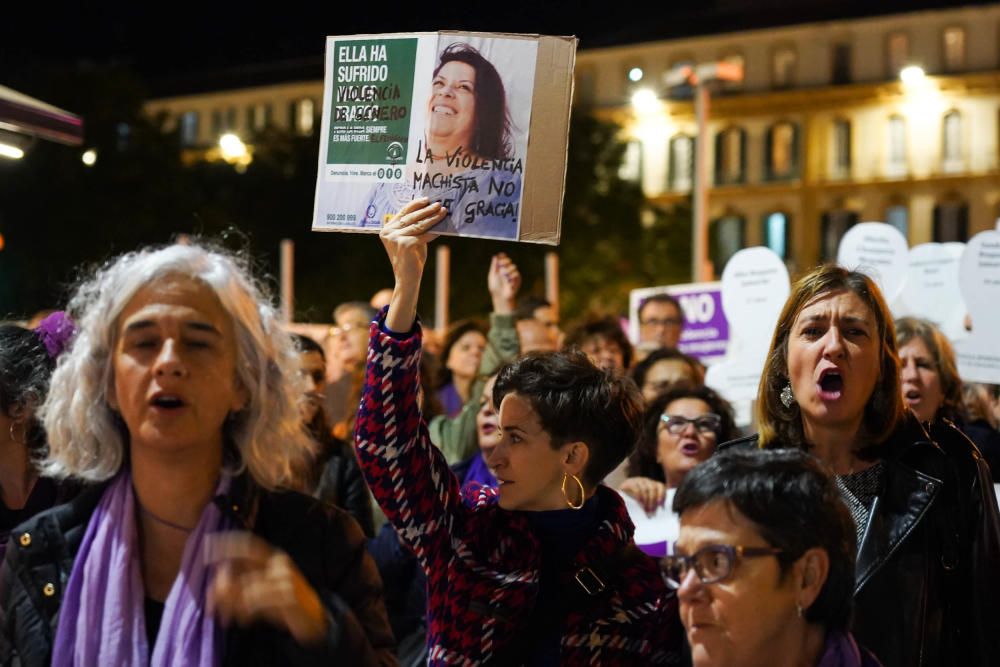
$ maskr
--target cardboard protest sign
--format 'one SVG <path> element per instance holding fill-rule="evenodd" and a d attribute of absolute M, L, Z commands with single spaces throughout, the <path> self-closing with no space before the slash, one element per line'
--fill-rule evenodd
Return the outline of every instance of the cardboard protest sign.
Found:
<path fill-rule="evenodd" d="M 882 291 L 887 303 L 893 304 L 903 289 L 906 273 L 908 246 L 907 240 L 896 227 L 882 222 L 865 222 L 853 226 L 842 238 L 839 247 L 837 261 L 841 266 L 864 273 L 873 279 Z"/>
<path fill-rule="evenodd" d="M 732 402 L 749 401 L 755 398 L 770 341 L 781 310 L 790 292 L 790 281 L 786 266 L 779 256 L 767 247 L 754 247 L 738 251 L 728 261 L 722 275 L 722 301 L 727 319 L 741 324 L 732 330 L 725 360 L 708 369 L 705 383 Z"/>
<path fill-rule="evenodd" d="M 991 383 L 1000 383 L 1000 348 L 997 344 L 996 332 L 1000 330 L 1000 308 L 996 308 L 1000 300 L 1000 231 L 988 230 L 975 235 L 967 244 L 959 264 L 959 284 L 973 328 L 966 339 L 955 342 L 959 373 L 964 381 Z"/>
<path fill-rule="evenodd" d="M 677 346 L 680 351 L 697 359 L 707 366 L 721 360 L 725 354 L 729 338 L 729 326 L 722 307 L 721 282 L 706 282 L 634 289 L 630 293 L 630 337 L 635 344 L 641 345 L 639 330 L 639 311 L 642 305 L 649 297 L 659 294 L 669 294 L 677 299 L 681 306 L 684 321 L 682 333 Z"/>
<path fill-rule="evenodd" d="M 442 32 L 328 37 L 319 162 L 313 224 L 313 231 L 377 232 L 384 222 L 412 199 L 424 196 L 443 203 L 450 214 L 432 230 L 440 234 L 558 244 L 560 232 L 576 39 L 506 34 Z"/>

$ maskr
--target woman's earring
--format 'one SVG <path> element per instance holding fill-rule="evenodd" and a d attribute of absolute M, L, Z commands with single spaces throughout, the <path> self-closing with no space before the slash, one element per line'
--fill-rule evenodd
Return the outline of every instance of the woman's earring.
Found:
<path fill-rule="evenodd" d="M 788 382 L 785 387 L 781 390 L 779 398 L 781 402 L 786 408 L 790 408 L 795 401 L 790 382 Z"/>
<path fill-rule="evenodd" d="M 561 489 L 567 504 L 571 509 L 578 510 L 584 506 L 586 498 L 585 490 L 581 480 L 575 475 L 564 473 Z M 580 501 L 576 504 L 573 503 L 567 493 L 567 483 L 570 478 L 572 478 L 578 487 L 580 494 Z"/>
<path fill-rule="evenodd" d="M 11 422 L 9 429 L 10 441 L 20 444 L 27 444 L 27 428 L 24 422 Z M 21 436 L 19 439 L 15 434 L 15 426 L 21 425 Z"/>

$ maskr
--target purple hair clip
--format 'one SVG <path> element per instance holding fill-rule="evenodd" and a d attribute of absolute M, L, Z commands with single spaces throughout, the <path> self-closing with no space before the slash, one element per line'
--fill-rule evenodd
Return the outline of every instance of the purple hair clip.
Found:
<path fill-rule="evenodd" d="M 45 318 L 35 327 L 34 331 L 44 344 L 50 358 L 55 359 L 68 347 L 76 332 L 76 327 L 68 315 L 63 311 L 56 311 Z"/>

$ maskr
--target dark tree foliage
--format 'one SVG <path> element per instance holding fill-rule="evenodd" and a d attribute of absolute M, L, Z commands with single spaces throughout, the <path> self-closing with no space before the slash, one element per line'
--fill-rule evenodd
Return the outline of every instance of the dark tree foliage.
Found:
<path fill-rule="evenodd" d="M 295 241 L 296 320 L 329 321 L 333 307 L 343 300 L 366 299 L 379 288 L 391 285 L 391 270 L 376 236 L 365 234 L 323 234 L 310 232 L 317 163 L 317 137 L 299 137 L 272 128 L 252 138 L 255 159 L 242 174 L 226 163 L 185 160 L 176 132 L 164 132 L 165 120 L 142 115 L 143 87 L 124 69 L 81 67 L 72 71 L 41 71 L 23 91 L 84 116 L 87 147 L 98 150 L 98 164 L 89 168 L 80 163 L 81 150 L 37 141 L 22 161 L 0 161 L 0 230 L 6 242 L 0 253 L 0 318 L 62 305 L 69 287 L 85 267 L 144 244 L 167 243 L 181 233 L 207 237 L 247 251 L 277 285 L 280 240 Z M 524 278 L 523 294 L 544 292 L 544 254 L 555 249 L 560 257 L 563 317 L 569 319 L 591 310 L 624 312 L 630 288 L 685 280 L 688 274 L 689 208 L 663 210 L 647 205 L 637 185 L 617 177 L 624 148 L 618 127 L 578 111 L 572 120 L 561 247 L 469 239 L 439 239 L 433 246 L 419 306 L 427 319 L 432 319 L 436 244 L 451 247 L 451 317 L 481 314 L 490 308 L 485 278 L 491 255 L 503 250 L 517 262 Z"/>

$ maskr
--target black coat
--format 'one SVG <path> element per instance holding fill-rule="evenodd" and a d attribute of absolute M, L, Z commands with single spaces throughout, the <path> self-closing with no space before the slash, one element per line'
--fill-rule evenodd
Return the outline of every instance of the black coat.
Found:
<path fill-rule="evenodd" d="M 239 524 L 288 554 L 321 598 L 328 614 L 329 630 L 323 643 L 309 648 L 300 647 L 288 633 L 265 623 L 228 629 L 223 652 L 223 665 L 395 665 L 394 644 L 382 597 L 382 585 L 360 529 L 346 513 L 294 492 L 267 492 L 248 482 L 246 476 L 234 480 L 230 494 L 215 501 Z M 12 534 L 0 580 L 0 665 L 18 663 L 26 667 L 49 665 L 61 600 L 88 522 L 107 485 L 88 487 L 73 501 L 44 512 L 17 528 Z"/>
<path fill-rule="evenodd" d="M 1000 664 L 1000 518 L 988 466 L 968 439 L 950 424 L 938 424 L 930 435 L 909 415 L 882 449 L 883 473 L 882 486 L 873 505 L 868 526 L 858 550 L 855 584 L 855 608 L 852 631 L 858 643 L 872 651 L 885 666 L 900 667 L 932 665 L 993 666 Z M 734 446 L 756 446 L 757 435 L 720 446 L 720 450 Z"/>
<path fill-rule="evenodd" d="M 367 538 L 374 538 L 374 523 L 371 496 L 352 448 L 346 443 L 328 434 L 322 444 L 322 453 L 316 464 L 316 473 L 318 478 L 313 485 L 313 495 L 323 501 L 345 509 L 359 524 Z"/>

